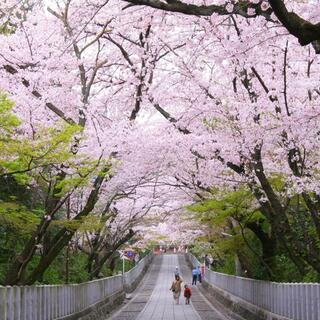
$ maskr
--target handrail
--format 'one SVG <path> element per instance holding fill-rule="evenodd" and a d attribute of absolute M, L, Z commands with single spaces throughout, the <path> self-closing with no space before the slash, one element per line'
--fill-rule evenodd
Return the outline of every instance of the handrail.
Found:
<path fill-rule="evenodd" d="M 242 299 L 269 312 L 295 320 L 320 320 L 320 283 L 281 283 L 258 280 L 220 273 L 205 269 L 204 280 L 208 283 Z M 188 253 L 188 258 L 193 266 L 202 265 L 192 254 Z"/>
<path fill-rule="evenodd" d="M 0 320 L 50 320 L 57 319 L 80 312 L 114 295 L 124 292 L 124 285 L 129 281 L 135 281 L 144 268 L 152 260 L 153 253 L 150 253 L 139 262 L 135 267 L 124 274 L 124 278 L 120 275 L 113 276 L 78 284 L 58 285 L 11 286 L 0 286 Z"/>

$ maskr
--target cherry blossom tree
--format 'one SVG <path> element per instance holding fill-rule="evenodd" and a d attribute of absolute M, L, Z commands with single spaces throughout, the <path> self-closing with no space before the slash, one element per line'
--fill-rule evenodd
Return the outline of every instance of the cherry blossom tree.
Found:
<path fill-rule="evenodd" d="M 286 39 L 283 34 L 276 29 L 267 33 L 268 24 L 264 26 L 253 25 L 256 32 L 252 33 L 252 24 L 231 16 L 227 23 L 221 18 L 212 17 L 195 22 L 199 29 L 192 36 L 191 52 L 199 48 L 194 55 L 183 48 L 183 53 L 177 54 L 178 58 L 175 63 L 182 70 L 176 78 L 172 76 L 162 88 L 158 87 L 154 95 L 165 104 L 164 92 L 174 94 L 170 98 L 180 102 L 178 107 L 170 105 L 162 108 L 162 113 L 180 132 L 175 143 L 185 147 L 184 152 L 190 151 L 190 158 L 175 162 L 175 177 L 187 184 L 206 189 L 213 185 L 221 185 L 229 188 L 245 183 L 252 191 L 279 238 L 280 243 L 303 274 L 307 264 L 319 271 L 319 257 L 316 250 L 319 234 L 317 230 L 319 222 L 318 212 L 315 208 L 317 201 L 317 163 L 314 143 L 317 139 L 317 127 L 314 121 L 317 117 L 317 84 L 312 79 L 312 74 L 317 69 L 316 58 L 309 49 L 302 49 L 293 41 Z M 299 237 L 300 229 L 290 223 L 291 218 L 289 202 L 293 203 L 301 195 L 307 208 L 310 226 L 318 235 L 307 239 Z M 275 190 L 272 182 L 278 175 L 283 179 L 283 188 L 280 193 Z M 183 161 L 196 164 L 194 169 L 183 167 Z M 180 151 L 175 151 L 176 160 Z M 304 173 L 308 176 L 307 181 L 303 177 Z"/>
<path fill-rule="evenodd" d="M 302 272 L 305 267 L 305 261 L 315 269 L 320 269 L 316 248 L 319 235 L 308 239 L 308 248 L 303 245 L 307 241 L 299 236 L 300 230 L 289 224 L 288 201 L 294 201 L 293 195 L 301 194 L 307 207 L 312 228 L 318 229 L 319 218 L 313 207 L 317 202 L 317 195 L 302 182 L 301 175 L 307 174 L 308 180 L 316 190 L 317 178 L 309 170 L 316 172 L 316 163 L 311 160 L 318 157 L 313 144 L 317 139 L 316 124 L 310 122 L 311 118 L 315 121 L 317 112 L 317 86 L 312 80 L 305 82 L 307 78 L 312 78 L 311 72 L 315 57 L 309 50 L 301 50 L 296 44 L 281 40 L 277 33 L 273 39 L 270 63 L 265 57 L 265 53 L 270 47 L 267 37 L 255 38 L 260 43 L 259 47 L 254 45 L 254 35 L 248 35 L 246 26 L 235 20 L 229 25 L 234 27 L 234 33 L 225 37 L 222 32 L 218 34 L 218 39 L 211 57 L 226 57 L 220 66 L 215 65 L 212 58 L 207 63 L 216 74 L 224 70 L 224 77 L 216 79 L 214 85 L 203 76 L 198 70 L 204 69 L 203 62 L 204 56 L 197 54 L 189 66 L 182 62 L 189 77 L 197 83 L 197 101 L 189 105 L 190 109 L 201 110 L 198 127 L 194 119 L 188 131 L 202 137 L 203 141 L 194 145 L 191 154 L 196 156 L 196 168 L 198 172 L 198 181 L 206 186 L 222 184 L 220 180 L 225 176 L 224 185 L 229 180 L 229 187 L 234 187 L 239 183 L 246 183 L 259 202 L 264 213 L 271 223 L 283 246 Z M 285 179 L 283 190 L 278 195 L 270 181 L 278 175 Z M 177 92 L 184 90 L 189 92 L 196 89 L 189 87 L 176 89 Z M 295 87 L 300 81 L 305 81 L 300 91 Z M 211 33 L 212 27 L 209 20 L 206 35 Z M 302 123 L 309 123 L 305 128 L 308 134 L 303 129 Z M 294 62 L 297 55 L 302 59 L 298 62 Z M 207 175 L 214 172 L 215 178 Z M 201 39 L 201 43 L 204 47 L 206 42 Z M 240 38 L 242 43 L 234 44 Z M 258 63 L 264 60 L 263 67 Z M 263 28 L 256 33 L 262 34 Z M 314 176 L 313 184 L 309 179 Z M 244 40 L 245 33 L 249 41 Z M 248 51 L 255 54 L 248 56 Z M 283 59 L 276 59 L 281 54 Z M 316 130 L 311 134 L 312 127 Z M 312 161 L 308 167 L 307 161 Z M 185 116 L 185 123 L 189 119 Z M 197 65 L 197 60 L 202 62 Z M 304 256 L 307 251 L 309 256 Z M 307 144 L 311 147 L 306 149 Z M 210 74 L 208 69 L 206 75 Z M 221 27 L 221 31 L 226 29 Z"/>
<path fill-rule="evenodd" d="M 98 163 L 97 171 L 89 184 L 82 186 L 71 194 L 72 219 L 79 220 L 89 215 L 95 215 L 104 223 L 82 243 L 91 255 L 97 257 L 97 269 L 110 253 L 100 251 L 102 243 L 110 241 L 110 236 L 128 230 L 148 233 L 147 239 L 159 237 L 159 232 L 176 239 L 184 237 L 185 222 L 178 220 L 179 214 L 169 217 L 166 212 L 182 212 L 185 205 L 211 197 L 213 187 L 228 192 L 244 187 L 252 194 L 256 205 L 267 220 L 280 245 L 304 275 L 311 267 L 320 273 L 320 257 L 317 249 L 320 237 L 319 206 L 319 133 L 317 129 L 319 89 L 317 78 L 319 67 L 317 52 L 318 30 L 314 14 L 317 4 L 310 1 L 220 1 L 211 5 L 173 1 L 71 1 L 50 3 L 48 7 L 37 1 L 16 24 L 14 32 L 1 36 L 0 65 L 0 87 L 16 102 L 15 111 L 23 121 L 23 134 L 30 137 L 38 125 L 55 127 L 58 119 L 80 128 L 69 149 L 76 158 L 82 152 Z M 29 278 L 29 284 L 35 280 L 77 233 L 77 228 L 71 231 L 64 226 L 48 243 L 47 253 Z M 52 172 L 59 175 L 56 186 L 64 184 L 67 171 L 62 164 Z M 152 226 L 139 218 L 156 216 L 155 207 L 159 208 L 159 217 Z M 32 248 L 43 239 L 45 234 L 33 236 Z M 313 230 L 302 236 L 302 220 L 304 228 Z M 159 221 L 161 228 L 154 232 Z M 312 43 L 316 51 L 306 45 Z M 56 204 L 61 197 L 53 197 Z"/>
<path fill-rule="evenodd" d="M 109 177 L 108 153 L 113 153 L 112 148 L 115 142 L 111 140 L 111 145 L 102 145 L 101 138 L 109 142 L 108 134 L 101 136 L 102 129 L 106 126 L 113 131 L 111 118 L 118 119 L 117 110 L 111 110 L 108 116 L 104 107 L 102 111 L 104 115 L 95 120 L 99 107 L 106 96 L 100 90 L 108 90 L 108 86 L 104 87 L 100 83 L 109 82 L 110 74 L 102 74 L 98 72 L 107 67 L 111 74 L 117 73 L 117 62 L 112 62 L 108 65 L 103 55 L 108 54 L 108 50 L 99 40 L 109 32 L 107 28 L 113 18 L 101 25 L 95 19 L 106 3 L 91 7 L 91 15 L 87 23 L 92 22 L 88 29 L 81 30 L 79 35 L 75 19 L 72 26 L 69 20 L 72 13 L 85 8 L 75 4 L 71 7 L 68 1 L 63 8 L 48 9 L 47 13 L 41 5 L 33 7 L 33 9 L 20 24 L 13 34 L 3 36 L 2 40 L 7 44 L 1 54 L 3 70 L 3 80 L 2 89 L 11 93 L 11 98 L 16 101 L 16 112 L 24 119 L 26 135 L 33 135 L 37 129 L 35 124 L 54 125 L 57 118 L 61 118 L 70 125 L 78 124 L 87 136 L 86 142 L 81 142 L 80 137 L 75 137 L 74 143 L 70 150 L 71 154 L 89 153 L 93 156 L 98 156 L 97 161 L 100 172 L 85 192 L 86 198 L 73 216 L 73 220 L 78 221 L 92 211 L 99 197 L 99 192 L 105 179 Z M 76 231 L 63 227 L 52 239 L 46 238 L 46 233 L 56 211 L 56 206 L 61 207 L 70 194 L 65 198 L 56 195 L 61 193 L 61 185 L 67 184 L 66 177 L 68 173 L 64 162 L 59 168 L 54 168 L 52 175 L 57 174 L 58 179 L 49 182 L 50 201 L 46 200 L 46 212 L 41 223 L 22 253 L 17 258 L 10 269 L 6 282 L 11 284 L 20 282 L 33 283 L 46 269 L 61 250 L 70 240 Z M 43 239 L 46 243 L 44 253 L 38 265 L 26 279 L 24 271 L 34 255 L 36 247 Z M 107 164 L 100 166 L 104 161 L 106 155 Z M 12 49 L 21 52 L 14 55 Z M 86 147 L 89 143 L 93 144 L 91 149 Z M 56 68 L 57 61 L 63 62 Z M 42 30 L 49 30 L 44 35 Z M 61 54 L 65 58 L 60 61 Z M 8 76 L 12 77 L 8 83 Z M 110 90 L 114 90 L 116 83 Z M 67 78 L 64 72 L 69 73 Z M 90 53 L 86 54 L 89 47 Z"/>

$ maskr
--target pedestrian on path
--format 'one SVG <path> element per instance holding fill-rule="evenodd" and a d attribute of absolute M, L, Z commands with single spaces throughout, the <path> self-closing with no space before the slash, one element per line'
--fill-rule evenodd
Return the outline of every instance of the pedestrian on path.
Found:
<path fill-rule="evenodd" d="M 179 276 L 180 275 L 179 272 L 178 266 L 176 266 L 175 269 L 175 273 L 174 274 L 175 276 Z"/>
<path fill-rule="evenodd" d="M 199 265 L 198 268 L 198 279 L 200 283 L 202 282 L 202 278 L 201 269 Z"/>
<path fill-rule="evenodd" d="M 179 275 L 175 276 L 175 280 L 172 283 L 170 290 L 172 290 L 173 294 L 173 298 L 177 305 L 178 303 L 179 305 L 179 300 L 181 292 L 181 283 L 183 282 L 182 277 L 181 279 Z"/>
<path fill-rule="evenodd" d="M 192 285 L 196 285 L 198 276 L 198 270 L 195 266 L 192 271 Z"/>
<path fill-rule="evenodd" d="M 183 287 L 185 288 L 184 291 L 184 297 L 186 298 L 186 302 L 184 303 L 189 304 L 190 304 L 190 299 L 192 294 L 191 290 L 188 286 L 187 284 Z"/>

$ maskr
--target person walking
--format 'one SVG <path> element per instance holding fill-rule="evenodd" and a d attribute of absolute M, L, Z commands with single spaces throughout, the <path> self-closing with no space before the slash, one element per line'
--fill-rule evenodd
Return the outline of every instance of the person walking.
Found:
<path fill-rule="evenodd" d="M 188 304 L 190 304 L 190 299 L 192 294 L 191 290 L 188 286 L 187 284 L 183 287 L 185 288 L 184 291 L 184 296 L 186 299 L 185 303 Z"/>
<path fill-rule="evenodd" d="M 199 265 L 198 268 L 198 279 L 200 283 L 202 282 L 202 278 L 201 269 Z"/>
<path fill-rule="evenodd" d="M 175 276 L 179 276 L 180 275 L 179 272 L 178 266 L 176 266 L 175 269 L 175 273 L 174 274 Z"/>
<path fill-rule="evenodd" d="M 198 270 L 195 266 L 192 271 L 192 285 L 196 285 L 198 276 Z"/>
<path fill-rule="evenodd" d="M 173 293 L 173 298 L 177 305 L 178 303 L 179 305 L 179 300 L 181 292 L 181 283 L 183 282 L 182 278 L 178 275 L 176 277 L 175 275 L 175 280 L 173 281 L 170 289 Z"/>

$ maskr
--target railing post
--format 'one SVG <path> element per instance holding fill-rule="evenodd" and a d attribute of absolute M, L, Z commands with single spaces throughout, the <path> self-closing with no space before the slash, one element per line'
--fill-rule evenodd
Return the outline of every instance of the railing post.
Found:
<path fill-rule="evenodd" d="M 70 313 L 75 313 L 76 307 L 75 291 L 75 286 L 74 284 L 70 284 L 72 285 L 68 285 L 70 286 L 71 294 L 71 304 Z"/>
<path fill-rule="evenodd" d="M 9 286 L 7 286 L 7 299 L 6 303 L 7 307 L 7 320 L 14 320 L 14 311 L 13 302 L 13 288 Z"/>
<path fill-rule="evenodd" d="M 36 320 L 40 320 L 38 316 L 39 308 L 38 309 L 39 304 L 37 288 L 36 286 L 31 286 L 33 303 L 33 319 Z"/>
<path fill-rule="evenodd" d="M 69 285 L 70 298 L 69 299 L 69 314 L 72 314 L 73 312 L 74 305 L 73 302 L 73 286 L 71 285 Z"/>
<path fill-rule="evenodd" d="M 37 307 L 37 319 L 41 320 L 43 319 L 42 315 L 43 305 L 44 303 L 42 294 L 43 288 L 42 286 L 37 286 L 35 287 L 36 291 Z"/>
<path fill-rule="evenodd" d="M 26 297 L 25 301 L 26 305 L 25 304 L 26 316 L 26 320 L 32 320 L 32 307 L 33 309 L 32 300 L 32 295 L 31 288 L 30 286 L 26 286 L 25 289 L 25 293 Z"/>
<path fill-rule="evenodd" d="M 21 319 L 21 298 L 20 287 L 16 286 L 14 286 L 13 289 L 14 305 L 13 303 L 14 311 L 14 319 Z"/>
<path fill-rule="evenodd" d="M 62 287 L 61 286 L 57 286 L 57 304 L 58 312 L 58 316 L 59 318 L 62 314 L 63 303 L 62 300 L 63 300 L 62 289 L 61 291 Z"/>
<path fill-rule="evenodd" d="M 1 286 L 0 289 L 0 315 L 2 315 L 4 319 L 7 319 L 7 288 Z"/>
<path fill-rule="evenodd" d="M 20 289 L 21 293 L 21 319 L 26 319 L 26 289 L 25 291 L 26 287 L 24 286 L 23 285 Z"/>
<path fill-rule="evenodd" d="M 306 310 L 306 319 L 308 319 L 312 320 L 313 317 L 312 312 L 312 304 L 311 289 L 310 285 L 305 285 L 305 292 Z"/>
<path fill-rule="evenodd" d="M 287 311 L 287 315 L 288 317 L 292 317 L 293 315 L 293 287 L 291 283 L 288 283 L 287 285 L 288 291 L 287 289 L 288 294 L 287 305 L 288 303 Z"/>
<path fill-rule="evenodd" d="M 313 320 L 317 320 L 320 319 L 320 284 L 316 284 L 318 285 L 313 285 L 312 288 L 311 294 L 313 298 Z"/>
<path fill-rule="evenodd" d="M 42 318 L 40 319 L 48 320 L 47 315 L 47 306 L 48 302 L 47 297 L 47 285 L 44 285 L 42 288 L 42 299 L 43 303 L 42 312 Z"/>
<path fill-rule="evenodd" d="M 52 295 L 53 311 L 53 319 L 57 318 L 58 316 L 58 303 L 57 286 L 55 285 L 53 286 L 52 287 Z"/>
<path fill-rule="evenodd" d="M 299 286 L 300 288 L 300 298 L 301 310 L 300 319 L 298 320 L 303 320 L 307 319 L 306 316 L 306 289 L 305 284 L 303 284 Z"/>
<path fill-rule="evenodd" d="M 299 318 L 300 302 L 299 297 L 300 291 L 299 293 L 299 288 L 298 284 L 295 283 L 294 286 L 295 286 L 294 297 L 294 319 L 298 319 Z"/>
<path fill-rule="evenodd" d="M 68 284 L 66 287 L 66 305 L 65 312 L 66 310 L 66 315 L 69 315 L 70 313 L 70 301 L 71 295 L 70 297 L 71 290 L 70 292 L 70 287 Z"/>
<path fill-rule="evenodd" d="M 285 316 L 288 316 L 290 312 L 290 284 L 286 283 L 284 285 L 284 312 Z"/>
<path fill-rule="evenodd" d="M 46 300 L 48 304 L 47 307 L 47 317 L 48 319 L 52 319 L 52 308 L 53 310 L 52 305 L 52 287 L 53 286 L 49 285 L 47 287 L 47 300 Z"/>

